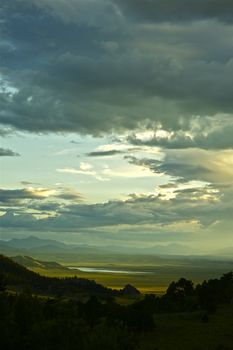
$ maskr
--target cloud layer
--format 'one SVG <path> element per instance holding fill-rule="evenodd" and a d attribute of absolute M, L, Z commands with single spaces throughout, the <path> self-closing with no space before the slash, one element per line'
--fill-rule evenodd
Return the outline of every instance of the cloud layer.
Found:
<path fill-rule="evenodd" d="M 191 0 L 187 1 L 183 0 L 170 0 L 166 1 L 162 0 L 153 0 L 155 1 L 147 0 L 142 1 L 140 0 L 116 0 L 116 4 L 117 3 L 121 5 L 123 9 L 128 10 L 129 13 L 141 18 L 148 20 L 155 21 L 186 21 L 204 19 L 212 18 L 213 19 L 217 19 L 221 21 L 232 22 L 233 18 L 232 12 L 233 10 L 233 5 L 231 0 L 224 0 L 220 1 L 216 0 Z"/>
<path fill-rule="evenodd" d="M 96 135 L 114 131 L 120 132 L 134 129 L 143 126 L 149 128 L 163 127 L 165 130 L 178 132 L 165 144 L 161 141 L 156 143 L 161 147 L 175 148 L 199 146 L 205 148 L 231 148 L 233 101 L 232 97 L 233 83 L 231 78 L 233 74 L 232 44 L 233 28 L 231 24 L 231 1 L 197 1 L 187 2 L 180 0 L 166 2 L 162 1 L 91 1 L 69 0 L 69 2 L 47 0 L 39 1 L 13 0 L 4 4 L 1 13 L 1 67 L 2 75 L 0 80 L 1 104 L 0 122 L 6 126 L 34 132 L 75 132 Z M 224 126 L 219 125 L 207 135 L 196 135 L 189 139 L 179 132 L 190 133 L 194 124 L 207 124 L 217 125 L 220 117 L 225 119 Z M 151 23 L 141 23 L 141 17 L 150 19 Z"/>
<path fill-rule="evenodd" d="M 92 233 L 92 237 L 103 238 L 105 233 L 113 239 L 129 239 L 128 234 L 130 234 L 131 240 L 137 241 L 151 239 L 152 242 L 157 239 L 160 241 L 174 241 L 185 238 L 182 236 L 186 234 L 186 240 L 195 239 L 189 235 L 191 234 L 195 236 L 199 231 L 204 229 L 208 231 L 208 227 L 218 225 L 219 221 L 222 220 L 227 223 L 232 221 L 232 198 L 229 194 L 229 188 L 223 197 L 216 189 L 211 186 L 199 187 L 190 183 L 183 187 L 172 184 L 168 186 L 162 186 L 156 190 L 158 194 L 137 196 L 133 195 L 127 201 L 113 201 L 102 204 L 95 204 L 91 205 L 83 204 L 74 204 L 62 205 L 57 202 L 46 202 L 44 199 L 37 197 L 36 202 L 24 203 L 22 207 L 15 211 L 9 208 L 0 218 L 2 229 L 7 230 L 14 228 L 21 230 L 43 232 L 66 232 L 66 238 L 69 240 L 70 233 L 85 234 Z M 19 201 L 15 201 L 15 196 L 9 200 L 5 204 L 12 205 L 14 200 L 14 205 L 19 205 Z M 56 214 L 52 213 L 55 209 Z M 230 192 L 232 195 L 232 187 Z"/>

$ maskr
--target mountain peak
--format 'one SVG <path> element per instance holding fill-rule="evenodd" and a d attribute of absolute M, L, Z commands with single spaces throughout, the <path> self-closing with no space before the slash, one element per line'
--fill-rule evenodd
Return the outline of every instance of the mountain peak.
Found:
<path fill-rule="evenodd" d="M 14 238 L 8 241 L 7 244 L 12 247 L 17 248 L 26 248 L 24 249 L 38 248 L 44 246 L 51 246 L 64 247 L 65 245 L 64 243 L 54 240 L 40 238 L 32 235 L 24 238 Z"/>

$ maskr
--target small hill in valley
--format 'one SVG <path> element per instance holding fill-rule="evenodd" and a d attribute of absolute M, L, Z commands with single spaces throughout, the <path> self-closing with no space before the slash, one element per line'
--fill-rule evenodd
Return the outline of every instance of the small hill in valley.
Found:
<path fill-rule="evenodd" d="M 119 292 L 124 295 L 135 296 L 140 294 L 140 291 L 136 288 L 130 284 L 128 284 Z"/>

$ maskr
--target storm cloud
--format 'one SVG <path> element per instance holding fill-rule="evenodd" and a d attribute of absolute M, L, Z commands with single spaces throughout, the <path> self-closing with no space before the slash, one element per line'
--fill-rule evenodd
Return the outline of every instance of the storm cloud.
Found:
<path fill-rule="evenodd" d="M 186 21 L 204 19 L 212 18 L 217 19 L 221 21 L 232 22 L 233 18 L 233 5 L 231 0 L 188 0 L 190 1 L 182 0 L 170 0 L 166 1 L 162 0 L 115 0 L 116 4 L 120 4 L 121 8 L 127 10 L 127 13 L 134 15 L 138 18 L 142 18 L 153 21 Z"/>
<path fill-rule="evenodd" d="M 15 206 L 20 206 L 25 209 L 30 203 L 30 206 L 36 208 L 38 202 L 45 202 L 44 204 L 48 205 L 48 199 L 51 198 L 59 200 L 72 201 L 72 203 L 82 202 L 82 195 L 74 189 L 64 188 L 49 189 L 47 188 L 38 188 L 28 187 L 30 188 L 12 189 L 0 189 L 0 205 L 8 207 Z"/>
<path fill-rule="evenodd" d="M 41 192 L 34 191 L 27 189 L 15 189 L 11 190 L 5 189 L 0 189 L 0 201 L 1 205 L 12 206 L 16 206 L 22 204 L 23 201 L 25 200 L 38 199 L 42 199 L 43 197 L 43 191 Z"/>
<path fill-rule="evenodd" d="M 129 135 L 127 139 L 131 144 L 138 146 L 151 146 L 160 147 L 168 149 L 181 149 L 196 148 L 217 150 L 226 149 L 231 149 L 233 146 L 233 118 L 230 116 L 223 116 L 225 115 L 214 118 L 200 121 L 198 117 L 195 124 L 195 118 L 193 121 L 194 127 L 187 128 L 186 130 L 169 131 L 163 130 L 154 130 L 154 134 L 146 140 L 140 139 L 134 134 Z"/>
<path fill-rule="evenodd" d="M 207 117 L 215 119 L 217 114 L 227 114 L 232 120 L 233 106 L 232 100 L 233 82 L 231 78 L 233 74 L 232 45 L 233 27 L 227 22 L 231 15 L 231 1 L 213 1 L 191 2 L 178 1 L 166 3 L 159 1 L 134 2 L 88 1 L 70 0 L 68 4 L 63 1 L 50 1 L 34 2 L 13 0 L 4 4 L 1 13 L 1 72 L 0 122 L 5 126 L 32 132 L 77 132 L 83 134 L 102 135 L 113 131 L 118 133 L 136 129 L 142 125 L 149 128 L 160 125 L 167 130 L 189 130 L 193 121 L 199 115 L 204 121 Z M 143 25 L 136 18 L 132 22 L 130 13 L 137 13 L 156 15 L 165 21 L 172 17 L 172 25 L 161 24 Z M 176 141 L 169 143 L 168 147 L 173 148 L 180 144 L 190 147 L 190 142 Z M 215 147 L 232 147 L 231 143 L 225 139 Z M 204 147 L 209 148 L 211 135 L 202 142 Z M 179 19 L 191 17 L 196 21 L 180 23 Z M 215 22 L 214 18 L 223 20 L 228 23 Z M 206 19 L 199 23 L 197 19 Z M 125 14 L 124 7 L 129 10 Z"/>
<path fill-rule="evenodd" d="M 0 157 L 15 157 L 20 156 L 20 154 L 9 149 L 1 148 L 0 149 Z"/>

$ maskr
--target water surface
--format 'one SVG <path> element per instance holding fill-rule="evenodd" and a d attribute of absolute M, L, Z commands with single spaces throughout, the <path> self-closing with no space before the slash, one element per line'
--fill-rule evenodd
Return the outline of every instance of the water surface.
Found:
<path fill-rule="evenodd" d="M 69 269 L 74 270 L 78 270 L 83 272 L 92 273 L 101 273 L 118 274 L 147 274 L 151 272 L 139 271 L 121 270 L 116 270 L 104 268 L 85 267 L 68 267 Z"/>

